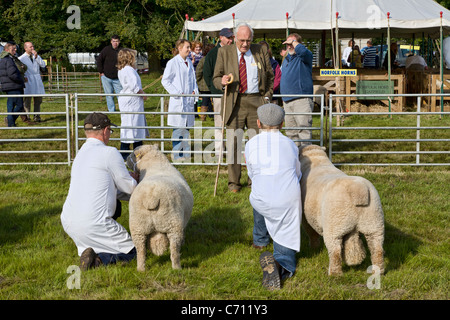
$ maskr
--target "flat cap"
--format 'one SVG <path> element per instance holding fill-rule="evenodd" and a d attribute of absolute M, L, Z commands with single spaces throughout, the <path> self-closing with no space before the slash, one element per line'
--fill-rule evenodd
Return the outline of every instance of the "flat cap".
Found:
<path fill-rule="evenodd" d="M 285 113 L 284 109 L 278 105 L 277 104 L 269 103 L 270 104 L 265 104 L 257 108 L 257 114 L 259 119 L 261 123 L 267 126 L 278 126 L 284 121 Z"/>

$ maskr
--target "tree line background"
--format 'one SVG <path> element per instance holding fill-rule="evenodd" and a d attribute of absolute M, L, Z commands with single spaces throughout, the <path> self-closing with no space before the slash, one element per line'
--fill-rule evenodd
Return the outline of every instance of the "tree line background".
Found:
<path fill-rule="evenodd" d="M 181 33 L 185 19 L 185 14 L 197 21 L 212 16 L 237 4 L 240 0 L 122 0 L 115 1 L 99 0 L 0 0 L 0 40 L 5 41 L 13 40 L 22 46 L 25 41 L 32 41 L 37 49 L 44 58 L 52 57 L 59 60 L 67 60 L 67 54 L 74 52 L 99 52 L 104 46 L 109 44 L 111 35 L 116 34 L 120 36 L 122 46 L 149 53 L 149 65 L 152 71 L 160 71 L 160 60 L 172 58 L 172 48 Z M 70 4 L 80 7 L 81 29 L 74 29 L 70 30 L 67 26 L 67 20 L 71 14 L 66 12 Z M 450 8 L 450 0 L 435 0 L 446 8 Z"/>
<path fill-rule="evenodd" d="M 149 54 L 149 66 L 158 71 L 160 59 L 172 58 L 172 48 L 181 33 L 185 19 L 185 13 L 197 21 L 212 16 L 237 4 L 240 0 L 120 0 L 116 1 L 100 0 L 0 0 L 0 41 L 14 41 L 22 47 L 25 41 L 32 41 L 36 49 L 45 58 L 52 57 L 61 60 L 67 59 L 67 54 L 74 52 L 99 52 L 105 46 L 109 44 L 111 35 L 117 34 L 121 39 L 121 45 Z M 72 15 L 66 12 L 69 5 L 75 5 L 80 8 L 81 28 L 70 30 L 67 26 L 67 19 Z"/>

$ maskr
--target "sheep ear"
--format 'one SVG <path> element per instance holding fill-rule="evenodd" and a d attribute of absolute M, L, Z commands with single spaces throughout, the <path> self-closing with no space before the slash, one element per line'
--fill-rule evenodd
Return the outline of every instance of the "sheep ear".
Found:
<path fill-rule="evenodd" d="M 324 151 L 326 151 L 326 147 L 322 147 L 320 148 Z"/>

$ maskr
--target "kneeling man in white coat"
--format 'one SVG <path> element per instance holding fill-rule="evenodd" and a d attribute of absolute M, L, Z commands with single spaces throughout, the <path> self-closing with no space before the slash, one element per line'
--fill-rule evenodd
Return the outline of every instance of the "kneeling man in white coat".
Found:
<path fill-rule="evenodd" d="M 300 185 L 301 173 L 297 147 L 293 141 L 282 134 L 280 130 L 283 124 L 285 114 L 283 108 L 275 104 L 264 104 L 257 109 L 258 118 L 257 123 L 261 132 L 248 141 L 245 148 L 245 157 L 249 177 L 252 181 L 250 200 L 254 215 L 253 248 L 262 249 L 269 244 L 270 238 L 272 238 L 274 251 L 273 255 L 267 251 L 260 254 L 260 263 L 263 270 L 262 285 L 270 290 L 281 288 L 281 281 L 293 275 L 296 269 L 295 253 L 300 251 L 300 229 L 302 209 Z"/>
<path fill-rule="evenodd" d="M 105 114 L 95 112 L 85 117 L 84 128 L 87 139 L 77 154 L 72 166 L 70 185 L 68 195 L 64 204 L 61 216 L 61 221 L 64 229 L 74 242 L 80 256 L 80 267 L 82 271 L 101 265 L 105 265 L 119 261 L 129 261 L 136 257 L 136 250 L 131 237 L 127 230 L 115 220 L 120 203 L 119 198 L 127 201 L 137 185 L 139 178 L 137 174 L 128 172 L 122 157 L 116 148 L 107 146 L 111 132 L 111 121 Z"/>

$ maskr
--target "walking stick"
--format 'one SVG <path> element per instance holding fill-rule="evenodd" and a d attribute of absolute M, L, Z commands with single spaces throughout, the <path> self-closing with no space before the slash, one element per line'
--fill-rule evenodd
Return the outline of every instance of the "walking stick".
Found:
<path fill-rule="evenodd" d="M 227 76 L 231 77 L 225 86 L 224 100 L 223 107 L 222 124 L 221 133 L 222 131 L 221 140 L 221 146 L 220 150 L 218 163 L 216 175 L 214 191 L 214 197 L 216 196 L 216 192 L 217 188 L 219 173 L 220 169 L 220 165 L 222 161 L 223 155 L 223 149 L 224 133 L 224 129 L 225 121 L 224 123 L 226 104 L 227 94 L 227 90 L 228 84 L 232 83 L 233 81 L 233 76 L 231 73 Z"/>

